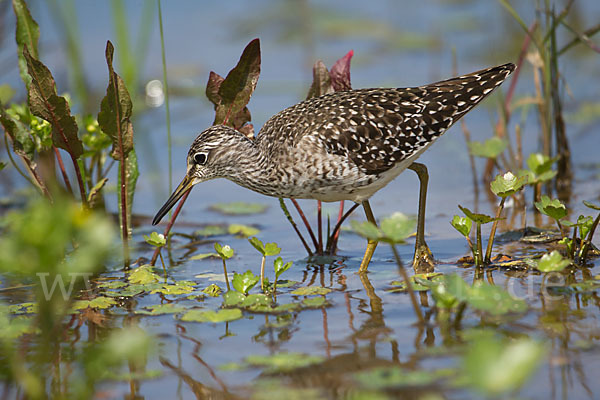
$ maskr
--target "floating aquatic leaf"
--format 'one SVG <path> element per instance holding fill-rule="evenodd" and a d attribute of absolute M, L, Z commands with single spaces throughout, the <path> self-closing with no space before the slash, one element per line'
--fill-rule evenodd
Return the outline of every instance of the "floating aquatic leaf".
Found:
<path fill-rule="evenodd" d="M 466 217 L 461 217 L 457 215 L 454 215 L 451 224 L 457 231 L 463 235 L 463 236 L 468 237 L 471 231 L 473 221 L 470 218 Z"/>
<path fill-rule="evenodd" d="M 273 302 L 269 296 L 262 294 L 251 294 L 245 297 L 240 306 L 246 308 L 251 308 L 259 306 L 268 306 Z"/>
<path fill-rule="evenodd" d="M 569 265 L 570 265 L 571 261 L 562 257 L 562 255 L 557 251 L 555 250 L 551 252 L 544 254 L 541 258 L 537 263 L 537 268 L 542 272 L 546 272 L 561 271 Z"/>
<path fill-rule="evenodd" d="M 142 284 L 155 283 L 160 281 L 160 276 L 154 273 L 152 269 L 154 268 L 150 265 L 143 265 L 131 271 L 128 276 L 128 282 L 133 283 Z"/>
<path fill-rule="evenodd" d="M 567 215 L 567 210 L 564 204 L 557 199 L 550 199 L 550 197 L 543 195 L 539 202 L 535 202 L 535 207 L 542 213 L 556 220 L 559 220 L 563 218 Z"/>
<path fill-rule="evenodd" d="M 468 143 L 469 148 L 472 155 L 478 157 L 482 157 L 494 159 L 500 155 L 507 147 L 507 142 L 504 140 L 496 136 L 495 136 L 482 143 L 476 141 L 472 141 Z"/>
<path fill-rule="evenodd" d="M 512 172 L 508 172 L 503 175 L 500 174 L 491 182 L 490 187 L 491 191 L 498 196 L 503 197 L 507 197 L 512 195 L 521 189 L 527 182 L 527 176 L 518 177 L 511 173 Z"/>
<path fill-rule="evenodd" d="M 174 295 L 187 294 L 193 292 L 195 288 L 196 283 L 191 281 L 178 281 L 173 284 L 165 284 L 161 285 L 161 287 L 153 289 L 150 293 L 152 294 L 161 293 L 165 295 Z"/>
<path fill-rule="evenodd" d="M 325 295 L 331 292 L 331 289 L 323 287 L 317 286 L 306 286 L 297 289 L 291 292 L 291 294 L 296 295 L 304 296 L 317 295 Z"/>
<path fill-rule="evenodd" d="M 274 313 L 292 312 L 297 311 L 301 308 L 301 305 L 297 303 L 285 303 L 287 304 L 282 304 L 278 305 L 270 310 Z"/>
<path fill-rule="evenodd" d="M 195 278 L 204 279 L 211 281 L 225 282 L 225 278 L 223 273 L 214 273 L 206 272 L 208 273 L 203 273 L 196 275 L 195 274 Z M 227 275 L 232 277 L 232 273 Z M 216 255 L 215 255 L 215 256 L 219 257 Z"/>
<path fill-rule="evenodd" d="M 280 288 L 285 288 L 297 285 L 299 283 L 298 281 L 288 280 L 277 280 L 277 287 Z"/>
<path fill-rule="evenodd" d="M 222 290 L 219 286 L 215 284 L 212 284 L 202 290 L 202 292 L 212 297 L 217 297 L 221 294 Z"/>
<path fill-rule="evenodd" d="M 11 305 L 7 307 L 8 311 L 12 314 L 28 314 L 37 313 L 39 308 L 37 303 L 31 302 L 25 302 L 27 303 L 23 303 Z"/>
<path fill-rule="evenodd" d="M 251 226 L 239 224 L 231 224 L 228 228 L 228 233 L 231 234 L 236 235 L 240 235 L 246 237 L 248 237 L 256 235 L 261 232 L 260 231 L 260 230 Z"/>
<path fill-rule="evenodd" d="M 95 298 L 90 300 L 77 300 L 73 303 L 72 308 L 74 310 L 78 310 L 86 308 L 95 308 L 104 309 L 109 308 L 118 303 L 114 299 L 110 297 L 99 296 Z"/>
<path fill-rule="evenodd" d="M 283 352 L 271 355 L 253 355 L 246 357 L 245 362 L 251 365 L 265 368 L 266 372 L 272 373 L 281 372 L 289 372 L 299 368 L 303 368 L 312 365 L 320 363 L 324 360 L 321 356 L 307 355 L 307 354 L 291 352 Z"/>
<path fill-rule="evenodd" d="M 260 278 L 252 273 L 249 269 L 244 274 L 234 273 L 234 276 L 232 282 L 234 289 L 241 293 L 245 294 L 258 283 Z"/>
<path fill-rule="evenodd" d="M 267 205 L 260 203 L 233 202 L 232 202 L 228 203 L 221 203 L 212 205 L 210 208 L 215 211 L 228 215 L 236 215 L 255 214 L 264 212 L 267 209 Z"/>
<path fill-rule="evenodd" d="M 241 305 L 244 300 L 247 299 L 245 295 L 237 291 L 228 291 L 223 295 L 224 301 L 223 306 L 226 307 L 233 307 Z"/>
<path fill-rule="evenodd" d="M 217 311 L 207 310 L 196 310 L 198 309 L 191 310 L 185 313 L 181 318 L 182 321 L 191 322 L 207 322 L 212 323 L 227 322 L 236 320 L 242 318 L 243 315 L 241 310 L 237 308 L 231 309 L 225 309 Z"/>
<path fill-rule="evenodd" d="M 217 225 L 208 225 L 204 227 L 193 232 L 194 237 L 195 236 L 200 236 L 204 237 L 217 236 L 224 235 L 228 232 L 227 231 L 223 226 Z"/>
<path fill-rule="evenodd" d="M 220 258 L 219 254 L 210 252 L 212 253 L 201 253 L 193 256 L 188 259 L 192 260 L 202 260 L 208 258 Z"/>
<path fill-rule="evenodd" d="M 379 367 L 354 374 L 354 378 L 360 383 L 362 387 L 379 390 L 392 389 L 404 387 L 409 387 L 428 386 L 432 384 L 438 379 L 445 378 L 455 373 L 455 371 L 450 369 L 411 371 L 395 366 L 389 367 Z"/>
<path fill-rule="evenodd" d="M 147 243 L 153 246 L 157 247 L 161 247 L 165 245 L 166 244 L 166 240 L 163 234 L 160 234 L 154 231 L 149 235 L 151 236 L 145 235 L 144 234 L 144 238 Z"/>
<path fill-rule="evenodd" d="M 544 357 L 546 350 L 543 344 L 528 338 L 510 339 L 497 339 L 489 335 L 470 340 L 463 360 L 466 381 L 471 385 L 490 397 L 498 397 L 503 393 L 511 392 L 519 388 L 536 370 Z"/>
<path fill-rule="evenodd" d="M 230 258 L 234 255 L 234 251 L 229 245 L 225 245 L 223 246 L 219 243 L 215 242 L 214 246 L 215 250 L 220 257 L 225 260 Z"/>
<path fill-rule="evenodd" d="M 328 301 L 323 297 L 309 297 L 311 298 L 307 298 L 303 299 L 302 304 L 301 302 L 302 307 L 309 308 L 320 308 L 325 307 L 329 305 Z"/>
<path fill-rule="evenodd" d="M 438 282 L 443 279 L 443 275 L 441 273 L 437 273 L 432 273 L 416 274 L 411 277 L 411 286 L 414 291 L 427 291 L 434 285 Z M 407 286 L 405 281 L 392 281 L 390 284 L 395 287 L 391 289 L 390 288 L 389 292 L 403 292 L 407 290 Z"/>
<path fill-rule="evenodd" d="M 159 304 L 145 307 L 145 309 L 141 310 L 136 310 L 135 313 L 145 315 L 154 315 L 175 314 L 180 313 L 186 311 L 186 307 L 172 303 L 168 303 L 164 304 Z"/>

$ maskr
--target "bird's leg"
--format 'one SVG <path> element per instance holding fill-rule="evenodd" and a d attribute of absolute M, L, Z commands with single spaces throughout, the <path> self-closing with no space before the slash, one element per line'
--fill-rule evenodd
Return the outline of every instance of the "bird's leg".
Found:
<path fill-rule="evenodd" d="M 363 273 L 366 272 L 378 242 L 374 240 L 368 239 L 367 248 L 364 255 L 359 269 L 359 273 Z M 376 221 L 374 217 L 368 200 L 362 201 L 362 204 L 368 221 L 376 225 L 377 225 Z"/>
<path fill-rule="evenodd" d="M 414 162 L 408 168 L 414 171 L 418 176 L 420 182 L 419 201 L 418 211 L 417 232 L 415 244 L 415 252 L 413 262 L 413 266 L 416 272 L 422 273 L 425 272 L 432 272 L 434 264 L 431 251 L 425 241 L 424 235 L 425 229 L 425 213 L 427 189 L 429 176 L 428 175 L 427 167 L 423 164 Z"/>

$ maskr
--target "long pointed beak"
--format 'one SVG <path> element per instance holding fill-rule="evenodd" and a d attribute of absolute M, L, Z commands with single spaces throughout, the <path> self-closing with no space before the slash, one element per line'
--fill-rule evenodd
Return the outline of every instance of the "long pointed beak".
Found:
<path fill-rule="evenodd" d="M 162 207 L 160 209 L 157 213 L 152 222 L 152 225 L 157 225 L 161 220 L 177 202 L 188 190 L 192 188 L 194 184 L 193 179 L 186 175 L 184 178 Z"/>

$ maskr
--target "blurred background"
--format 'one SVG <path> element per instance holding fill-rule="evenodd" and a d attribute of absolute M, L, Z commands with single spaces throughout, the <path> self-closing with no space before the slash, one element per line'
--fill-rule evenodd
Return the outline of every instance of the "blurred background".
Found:
<path fill-rule="evenodd" d="M 320 58 L 328 66 L 352 49 L 354 53 L 351 70 L 353 87 L 416 86 L 452 76 L 455 56 L 457 73 L 466 73 L 489 66 L 516 60 L 525 36 L 524 31 L 499 1 L 445 0 L 367 2 L 342 0 L 228 1 L 189 1 L 162 2 L 165 47 L 170 91 L 174 150 L 173 181 L 179 181 L 185 169 L 185 154 L 193 138 L 212 123 L 214 112 L 203 93 L 210 70 L 224 75 L 234 66 L 246 44 L 256 36 L 261 39 L 262 71 L 257 88 L 249 105 L 256 130 L 273 114 L 305 98 L 312 79 L 311 65 Z M 133 213 L 152 214 L 168 195 L 165 118 L 160 37 L 156 1 L 32 0 L 27 3 L 40 26 L 40 58 L 56 76 L 59 93 L 69 92 L 75 112 L 97 115 L 100 100 L 106 91 L 107 73 L 104 52 L 107 39 L 114 43 L 116 69 L 128 85 L 134 99 L 134 129 L 141 174 Z M 564 105 L 569 132 L 579 164 L 593 163 L 599 142 L 591 127 L 598 128 L 600 67 L 597 55 L 581 44 L 559 60 L 567 94 Z M 461 201 L 456 182 L 468 183 L 471 179 L 448 179 L 448 174 L 458 176 L 470 169 L 464 139 L 457 127 L 421 158 L 433 169 L 431 186 Z M 25 91 L 19 77 L 14 39 L 14 18 L 9 1 L 0 4 L 1 82 L 15 91 L 14 99 L 25 100 Z M 475 140 L 484 140 L 492 135 L 499 101 L 494 98 L 466 118 Z M 575 1 L 567 17 L 570 25 L 581 30 L 594 26 L 600 18 L 600 2 L 593 0 Z M 227 182 L 216 181 L 204 184 L 202 192 L 211 193 L 212 201 L 223 201 L 236 192 L 254 202 L 267 200 Z M 538 150 L 539 128 L 534 114 L 524 108 L 518 121 L 522 126 L 526 153 Z M 525 61 L 515 98 L 531 96 L 534 90 L 530 64 Z M 519 1 L 512 4 L 524 22 L 530 23 L 539 12 L 536 1 Z M 568 43 L 574 35 L 563 28 L 559 33 L 560 46 Z M 556 1 L 555 8 L 560 11 L 567 1 Z M 194 216 L 193 205 L 185 209 Z M 404 193 L 389 189 L 395 195 Z M 406 204 L 415 204 L 410 197 Z"/>

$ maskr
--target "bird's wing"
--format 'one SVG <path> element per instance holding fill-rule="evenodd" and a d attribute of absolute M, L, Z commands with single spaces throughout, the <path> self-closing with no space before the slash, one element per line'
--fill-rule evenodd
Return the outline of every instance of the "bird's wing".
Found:
<path fill-rule="evenodd" d="M 334 93 L 307 100 L 280 112 L 265 123 L 259 134 L 259 140 L 268 139 L 272 153 L 288 151 L 306 140 L 330 153 L 349 157 L 360 169 L 369 174 L 378 174 L 390 169 L 397 163 L 410 157 L 442 135 L 449 127 L 494 90 L 515 68 L 513 64 L 506 64 L 420 87 L 381 89 L 361 89 Z"/>

